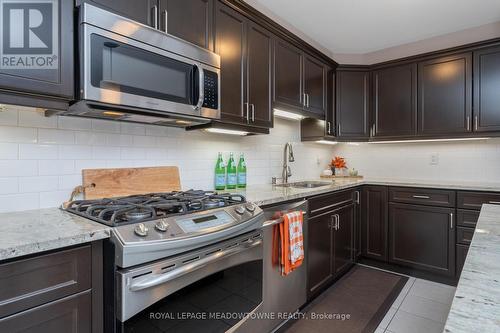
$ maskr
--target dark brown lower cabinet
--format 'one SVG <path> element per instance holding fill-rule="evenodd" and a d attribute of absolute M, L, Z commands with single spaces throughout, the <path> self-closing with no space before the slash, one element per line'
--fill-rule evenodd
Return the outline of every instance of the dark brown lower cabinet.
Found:
<path fill-rule="evenodd" d="M 389 203 L 389 262 L 448 276 L 455 276 L 455 208 L 449 208 L 425 206 L 393 203 Z"/>
<path fill-rule="evenodd" d="M 469 246 L 465 245 L 457 244 L 456 247 L 456 277 L 459 278 L 463 268 L 466 258 L 469 248 Z"/>
<path fill-rule="evenodd" d="M 351 204 L 340 209 L 335 212 L 338 222 L 337 227 L 333 229 L 333 249 L 334 251 L 332 259 L 333 272 L 334 276 L 339 275 L 350 267 L 353 262 L 353 231 L 355 215 L 355 204 Z"/>
<path fill-rule="evenodd" d="M 332 214 L 328 213 L 322 215 L 310 218 L 308 221 L 308 239 L 311 240 L 308 244 L 308 259 L 307 263 L 308 275 L 308 292 L 314 292 L 319 289 L 329 281 L 333 277 L 331 261 L 333 249 L 332 248 L 332 240 L 333 236 L 331 231 L 332 223 Z"/>
<path fill-rule="evenodd" d="M 388 188 L 384 186 L 365 186 L 362 191 L 361 202 L 361 221 L 362 235 L 361 240 L 362 244 L 361 248 L 363 256 L 369 258 L 383 261 L 387 261 L 387 245 L 388 223 L 387 205 L 388 201 Z"/>
<path fill-rule="evenodd" d="M 27 310 L 5 318 L 0 319 L 0 332 L 6 332 L 13 333 L 17 332 L 30 333 L 55 333 L 59 332 L 70 333 L 88 333 L 92 332 L 91 299 L 91 290 L 85 292 L 64 298 L 60 300 Z"/>

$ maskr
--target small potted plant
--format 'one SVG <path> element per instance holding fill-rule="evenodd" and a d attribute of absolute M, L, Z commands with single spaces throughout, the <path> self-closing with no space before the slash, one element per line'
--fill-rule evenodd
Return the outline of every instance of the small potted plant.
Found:
<path fill-rule="evenodd" d="M 344 171 L 347 167 L 347 165 L 345 159 L 339 156 L 335 156 L 335 157 L 331 162 L 330 167 L 332 171 L 333 175 L 342 176 L 344 172 Z"/>

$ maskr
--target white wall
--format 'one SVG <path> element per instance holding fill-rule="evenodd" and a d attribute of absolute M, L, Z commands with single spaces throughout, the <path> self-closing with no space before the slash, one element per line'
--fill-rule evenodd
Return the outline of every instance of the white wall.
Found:
<path fill-rule="evenodd" d="M 363 143 L 356 146 L 344 144 L 340 144 L 334 148 L 334 153 L 346 158 L 348 166 L 358 169 L 361 174 L 367 177 L 384 178 L 391 178 L 397 180 L 434 180 L 448 182 L 500 182 L 500 139 L 491 139 L 478 141 L 461 141 L 424 143 L 378 144 Z M 438 165 L 431 165 L 431 155 L 438 155 Z"/>
<path fill-rule="evenodd" d="M 8 106 L 5 110 L 0 112 L 0 212 L 52 207 L 56 207 L 68 199 L 73 188 L 81 183 L 81 170 L 88 168 L 103 168 L 172 165 L 180 166 L 182 188 L 213 189 L 213 173 L 218 150 L 224 152 L 226 160 L 230 152 L 245 153 L 248 171 L 248 184 L 270 183 L 271 177 L 281 175 L 283 145 L 288 141 L 293 142 L 296 160 L 292 165 L 293 179 L 317 177 L 332 156 L 332 147 L 311 143 L 300 143 L 299 123 L 277 119 L 270 135 L 247 137 L 239 137 L 201 132 L 187 132 L 182 129 L 67 117 L 45 117 L 34 109 L 22 107 Z M 321 160 L 318 166 L 317 157 Z"/>

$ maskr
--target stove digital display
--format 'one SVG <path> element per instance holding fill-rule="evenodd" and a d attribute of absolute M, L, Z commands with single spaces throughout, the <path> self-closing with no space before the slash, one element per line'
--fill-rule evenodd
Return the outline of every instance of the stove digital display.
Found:
<path fill-rule="evenodd" d="M 199 218 L 195 218 L 191 220 L 195 223 L 209 222 L 208 221 L 216 220 L 218 218 L 214 215 L 210 215 L 208 216 L 204 216 Z"/>

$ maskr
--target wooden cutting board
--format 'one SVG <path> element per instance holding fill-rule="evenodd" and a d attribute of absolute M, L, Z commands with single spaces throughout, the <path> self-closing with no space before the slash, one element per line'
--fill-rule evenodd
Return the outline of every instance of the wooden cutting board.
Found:
<path fill-rule="evenodd" d="M 82 170 L 84 193 L 85 199 L 95 199 L 158 192 L 177 191 L 181 189 L 179 172 L 178 167 L 172 166 L 167 166 L 163 167 L 128 168 L 106 169 L 88 169 Z"/>

